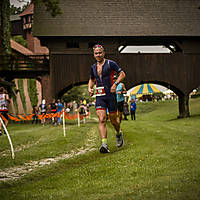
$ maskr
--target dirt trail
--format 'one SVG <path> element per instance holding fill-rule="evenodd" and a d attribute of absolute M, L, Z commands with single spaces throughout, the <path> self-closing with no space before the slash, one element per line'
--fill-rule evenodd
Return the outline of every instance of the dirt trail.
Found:
<path fill-rule="evenodd" d="M 25 163 L 21 166 L 16 166 L 11 168 L 7 168 L 2 170 L 0 170 L 0 182 L 4 182 L 18 179 L 33 171 L 34 170 L 53 163 L 57 162 L 61 160 L 68 159 L 90 152 L 98 150 L 96 149 L 98 148 L 94 148 L 95 144 L 95 137 L 93 133 L 96 132 L 92 129 L 86 134 L 88 134 L 88 138 L 86 142 L 83 146 L 83 147 L 70 151 L 69 153 L 63 154 L 53 158 L 52 157 L 43 159 L 36 161 L 31 161 L 27 163 Z M 16 151 L 23 151 L 23 150 L 31 147 L 32 146 L 40 143 L 40 141 L 39 139 L 36 143 L 32 144 L 22 145 L 16 148 Z M 1 152 L 1 156 L 4 156 L 10 152 L 7 151 L 3 151 L 5 152 Z"/>
<path fill-rule="evenodd" d="M 28 162 L 30 163 L 24 163 L 24 165 L 22 166 L 18 166 L 11 168 L 4 169 L 4 171 L 0 171 L 0 182 L 2 181 L 6 181 L 18 179 L 22 177 L 28 173 L 40 167 L 42 167 L 46 165 L 49 165 L 58 161 L 71 158 L 76 156 L 84 154 L 98 149 L 94 148 L 92 148 L 89 146 L 84 149 L 83 147 L 78 149 L 77 148 L 77 152 L 71 151 L 71 152 L 67 154 L 63 154 L 54 158 L 50 158 L 42 159 L 38 161 Z"/>

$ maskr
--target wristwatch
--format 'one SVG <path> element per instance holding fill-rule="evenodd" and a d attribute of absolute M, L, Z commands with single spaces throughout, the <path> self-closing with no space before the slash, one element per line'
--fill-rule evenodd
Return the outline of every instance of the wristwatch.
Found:
<path fill-rule="evenodd" d="M 114 84 L 118 85 L 119 84 L 116 80 L 114 83 Z"/>

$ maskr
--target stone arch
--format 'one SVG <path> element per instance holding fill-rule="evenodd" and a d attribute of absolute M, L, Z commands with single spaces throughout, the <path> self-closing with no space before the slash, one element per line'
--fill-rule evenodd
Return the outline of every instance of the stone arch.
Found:
<path fill-rule="evenodd" d="M 56 96 L 57 98 L 61 98 L 67 91 L 71 89 L 75 86 L 78 86 L 89 83 L 85 81 L 82 82 L 78 82 L 71 84 L 68 86 L 67 86 L 59 91 Z"/>

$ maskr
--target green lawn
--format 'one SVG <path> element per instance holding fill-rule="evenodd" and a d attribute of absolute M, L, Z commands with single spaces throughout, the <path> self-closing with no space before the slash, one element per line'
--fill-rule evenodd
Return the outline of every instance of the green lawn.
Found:
<path fill-rule="evenodd" d="M 142 200 L 150 199 L 155 200 L 200 200 L 200 194 L 200 98 L 196 99 L 190 99 L 190 111 L 191 117 L 183 119 L 177 119 L 178 113 L 178 102 L 174 101 L 139 103 L 137 104 L 136 121 L 130 120 L 130 115 L 128 121 L 122 121 L 122 127 L 124 134 L 125 145 L 119 149 L 116 147 L 115 142 L 114 130 L 108 121 L 108 142 L 111 153 L 103 155 L 99 153 L 98 149 L 100 144 L 100 140 L 98 130 L 98 125 L 95 114 L 92 115 L 92 119 L 87 119 L 85 124 L 81 124 L 81 128 L 77 127 L 77 121 L 67 121 L 66 128 L 66 136 L 64 139 L 62 127 L 54 127 L 50 125 L 45 126 L 25 124 L 10 124 L 8 130 L 11 136 L 15 150 L 16 159 L 12 160 L 8 141 L 5 135 L 0 138 L 0 200 L 22 200 L 26 199 L 31 200 L 35 199 L 42 200 L 56 199 L 71 200 Z"/>

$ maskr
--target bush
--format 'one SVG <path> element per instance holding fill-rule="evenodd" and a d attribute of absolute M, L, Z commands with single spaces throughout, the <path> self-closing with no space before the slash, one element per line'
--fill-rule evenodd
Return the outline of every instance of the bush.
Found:
<path fill-rule="evenodd" d="M 25 113 L 27 112 L 26 102 L 25 98 L 24 89 L 24 83 L 23 79 L 18 79 L 18 86 L 20 91 L 20 95 L 22 103 Z"/>
<path fill-rule="evenodd" d="M 36 80 L 34 79 L 28 79 L 28 92 L 30 99 L 32 107 L 34 106 L 32 105 L 37 105 L 38 103 L 38 96 L 36 84 Z"/>

